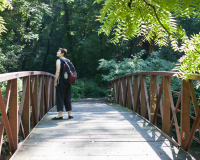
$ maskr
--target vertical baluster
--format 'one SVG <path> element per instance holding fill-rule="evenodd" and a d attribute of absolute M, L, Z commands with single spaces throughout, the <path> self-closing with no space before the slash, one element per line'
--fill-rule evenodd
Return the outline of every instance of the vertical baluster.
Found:
<path fill-rule="evenodd" d="M 164 94 L 163 109 L 163 123 L 162 128 L 163 132 L 165 132 L 167 134 L 170 127 L 170 100 L 168 91 L 167 80 L 171 88 L 171 78 L 166 76 L 164 76 L 164 82 L 163 80 L 164 84 L 163 82 Z"/>
<path fill-rule="evenodd" d="M 181 97 L 181 147 L 184 149 L 186 149 L 186 141 L 190 131 L 190 94 L 189 83 L 184 80 L 182 80 L 182 84 Z"/>
<path fill-rule="evenodd" d="M 32 76 L 30 79 L 30 97 L 31 101 L 32 113 L 32 127 L 35 127 L 36 123 L 36 109 L 35 104 L 36 106 L 37 102 L 34 102 L 33 94 L 35 82 L 35 76 Z M 32 81 L 31 79 L 32 77 Z"/>
<path fill-rule="evenodd" d="M 115 80 L 115 101 L 118 105 L 118 80 Z"/>
<path fill-rule="evenodd" d="M 40 94 L 41 92 L 40 97 L 40 120 L 44 115 L 44 84 L 45 80 L 44 79 L 44 75 L 41 75 L 41 79 L 40 83 L 41 83 L 40 85 L 41 89 L 40 87 Z"/>
<path fill-rule="evenodd" d="M 122 92 L 120 93 L 122 93 L 121 98 L 122 96 L 122 101 L 121 105 L 124 106 L 125 106 L 125 98 L 124 100 L 125 96 L 125 78 L 122 78 L 121 81 L 121 88 Z"/>
<path fill-rule="evenodd" d="M 52 84 L 52 79 L 49 75 L 48 78 L 49 79 L 48 86 L 48 103 L 49 107 L 48 108 L 48 112 L 51 108 L 51 100 L 53 104 L 53 99 L 52 101 L 53 97 L 52 99 L 53 95 L 52 97 L 51 92 L 52 86 L 51 88 Z"/>
<path fill-rule="evenodd" d="M 141 116 L 145 117 L 146 115 L 146 101 L 145 90 L 144 86 L 146 85 L 144 85 L 146 82 L 146 76 L 144 75 L 142 76 L 141 77 Z"/>
<path fill-rule="evenodd" d="M 55 97 L 51 95 L 51 90 L 53 89 L 52 86 L 52 79 L 49 75 L 48 77 L 49 78 L 48 87 L 48 106 L 49 104 L 48 110 L 52 109 L 51 108 L 51 101 L 54 101 L 52 99 Z"/>
<path fill-rule="evenodd" d="M 156 107 L 156 99 L 157 101 L 156 92 L 156 82 L 157 76 L 153 75 L 151 75 L 150 91 L 150 114 L 151 112 L 150 121 L 152 124 L 153 120 L 153 119 Z"/>
<path fill-rule="evenodd" d="M 128 77 L 128 108 L 132 110 L 133 110 L 133 97 L 132 84 L 132 76 Z"/>
<path fill-rule="evenodd" d="M 55 95 L 56 90 L 54 86 L 54 82 L 55 80 L 54 79 L 56 78 L 52 77 L 52 82 L 51 80 L 52 84 L 52 89 L 51 96 L 52 98 L 51 103 L 51 107 L 54 107 L 55 103 L 56 93 Z"/>
<path fill-rule="evenodd" d="M 137 99 L 139 90 L 138 85 L 138 75 L 135 75 L 134 78 L 134 110 L 136 113 L 137 109 L 137 105 L 136 102 L 137 104 Z"/>
<path fill-rule="evenodd" d="M 45 89 L 45 93 L 44 91 L 45 97 L 44 95 L 45 99 L 45 113 L 48 112 L 49 108 L 49 76 L 45 76 L 46 81 L 45 82 L 45 87 L 44 85 Z"/>
<path fill-rule="evenodd" d="M 127 107 L 127 78 L 125 78 L 127 77 L 123 78 L 123 106 L 126 107 Z"/>
<path fill-rule="evenodd" d="M 190 93 L 192 100 L 194 108 L 196 118 L 199 110 L 199 108 L 196 95 L 195 92 L 193 82 L 192 80 L 189 80 Z M 199 132 L 200 130 L 200 123 L 198 126 Z M 200 132 L 199 133 L 200 135 Z"/>
<path fill-rule="evenodd" d="M 157 83 L 157 92 L 158 96 L 156 104 L 156 108 L 154 113 L 154 117 L 152 123 L 156 125 L 157 116 L 158 114 L 159 106 L 160 104 L 160 109 L 162 104 L 161 101 L 161 97 L 163 90 L 163 77 L 161 82 L 160 89 L 159 87 L 158 80 Z M 163 114 L 161 109 L 161 114 L 162 118 L 161 116 L 162 121 L 164 120 L 162 119 L 163 115 Z"/>
<path fill-rule="evenodd" d="M 158 96 L 157 105 L 161 107 L 159 107 L 160 109 L 162 123 L 163 121 L 163 106 L 161 98 L 162 97 L 163 89 L 163 76 L 161 82 L 161 83 L 159 88 L 158 78 L 157 81 L 157 92 Z"/>
<path fill-rule="evenodd" d="M 17 78 L 12 80 L 11 89 L 10 99 L 9 104 L 9 121 L 12 134 L 13 138 L 14 146 L 15 151 L 18 147 L 18 80 Z"/>
<path fill-rule="evenodd" d="M 25 92 L 25 97 L 23 109 L 22 122 L 24 130 L 25 136 L 29 136 L 28 135 L 30 132 L 30 76 L 26 77 L 24 77 L 23 80 L 23 86 L 24 84 L 25 79 L 27 81 L 26 88 L 23 89 L 26 89 L 22 91 Z"/>
<path fill-rule="evenodd" d="M 119 104 L 122 105 L 122 90 L 123 92 L 122 87 L 122 81 L 123 80 L 119 79 Z"/>
<path fill-rule="evenodd" d="M 34 77 L 35 81 L 34 86 L 33 98 L 35 110 L 35 118 L 34 116 L 36 124 L 35 125 L 38 123 L 39 119 L 38 114 L 39 116 L 39 111 L 38 106 L 39 108 L 38 103 L 38 75 L 35 75 Z"/>

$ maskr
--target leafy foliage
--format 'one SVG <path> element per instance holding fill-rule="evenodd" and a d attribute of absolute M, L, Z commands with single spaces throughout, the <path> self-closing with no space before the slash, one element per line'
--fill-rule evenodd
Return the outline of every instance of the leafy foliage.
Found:
<path fill-rule="evenodd" d="M 103 80 L 109 81 L 119 76 L 131 73 L 147 71 L 173 71 L 171 70 L 175 67 L 175 63 L 162 59 L 158 57 L 159 52 L 153 52 L 151 57 L 150 55 L 146 60 L 144 60 L 140 57 L 146 52 L 143 50 L 137 54 L 134 57 L 133 55 L 133 59 L 128 58 L 124 58 L 124 59 L 125 60 L 116 62 L 116 61 L 112 59 L 113 60 L 108 61 L 104 59 L 101 59 L 99 65 L 98 69 L 107 70 L 108 70 L 108 74 L 107 75 L 103 75 Z"/>
<path fill-rule="evenodd" d="M 120 38 L 127 39 L 131 39 L 135 37 L 141 36 L 143 37 L 140 43 L 141 45 L 144 41 L 148 41 L 151 44 L 155 43 L 160 46 L 167 45 L 170 41 L 172 46 L 175 51 L 185 52 L 186 56 L 180 60 L 180 67 L 179 71 L 184 72 L 183 78 L 187 79 L 190 73 L 199 72 L 200 66 L 197 61 L 200 47 L 197 43 L 199 39 L 199 33 L 190 38 L 187 36 L 185 30 L 180 26 L 178 26 L 177 20 L 174 18 L 181 17 L 188 17 L 200 12 L 200 4 L 198 0 L 185 1 L 175 0 L 171 1 L 165 0 L 160 1 L 156 0 L 139 0 L 135 1 L 131 0 L 126 1 L 120 0 L 106 0 L 102 9 L 101 10 L 101 15 L 99 20 L 104 23 L 99 32 L 100 33 L 104 32 L 108 36 L 114 29 L 115 33 L 114 42 L 118 42 Z M 97 0 L 94 2 L 98 3 L 102 2 L 102 0 Z"/>
<path fill-rule="evenodd" d="M 100 88 L 96 82 L 92 80 L 89 80 L 89 81 L 85 79 L 78 79 L 74 85 L 72 85 L 72 101 L 76 101 L 82 98 L 87 98 L 98 97 L 102 97 L 106 96 L 106 92 L 104 88 Z"/>
<path fill-rule="evenodd" d="M 200 43 L 199 45 L 200 39 L 200 32 L 199 34 L 193 35 L 190 40 L 186 41 L 182 46 L 185 53 L 185 55 L 179 59 L 180 64 L 178 65 L 177 70 L 183 73 L 183 77 L 187 79 L 189 78 L 189 74 L 192 73 L 200 73 Z"/>
<path fill-rule="evenodd" d="M 11 3 L 7 0 L 0 0 L 0 12 L 4 11 L 6 8 L 10 9 L 13 7 L 9 4 Z M 6 32 L 5 23 L 4 19 L 2 19 L 4 18 L 0 16 L 0 37 L 2 32 Z"/>

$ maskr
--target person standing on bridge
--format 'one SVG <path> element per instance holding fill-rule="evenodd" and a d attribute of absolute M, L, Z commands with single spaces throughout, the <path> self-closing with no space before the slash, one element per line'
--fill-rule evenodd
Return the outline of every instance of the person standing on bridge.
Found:
<path fill-rule="evenodd" d="M 67 49 L 63 48 L 59 48 L 57 54 L 57 56 L 59 59 L 57 59 L 56 64 L 55 82 L 56 92 L 56 102 L 58 114 L 59 115 L 51 119 L 54 120 L 59 120 L 63 119 L 62 113 L 63 111 L 63 105 L 65 105 L 65 108 L 68 113 L 68 119 L 72 119 L 73 117 L 71 115 L 72 106 L 71 105 L 71 84 L 67 83 L 64 82 L 64 75 L 59 73 L 63 73 L 64 65 L 63 59 L 68 60 L 64 57 L 67 55 Z M 60 59 L 61 57 L 62 59 L 61 61 Z"/>

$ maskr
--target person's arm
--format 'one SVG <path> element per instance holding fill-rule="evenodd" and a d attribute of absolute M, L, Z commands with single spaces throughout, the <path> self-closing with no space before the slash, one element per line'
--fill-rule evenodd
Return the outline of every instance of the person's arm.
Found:
<path fill-rule="evenodd" d="M 61 63 L 59 58 L 56 62 L 56 67 L 55 80 L 55 87 L 57 87 L 57 81 L 60 74 L 60 65 Z"/>

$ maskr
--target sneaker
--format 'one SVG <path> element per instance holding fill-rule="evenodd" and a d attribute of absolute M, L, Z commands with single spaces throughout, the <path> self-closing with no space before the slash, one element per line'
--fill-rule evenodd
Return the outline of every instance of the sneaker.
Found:
<path fill-rule="evenodd" d="M 50 120 L 62 120 L 63 118 L 63 116 L 59 117 L 55 117 Z"/>
<path fill-rule="evenodd" d="M 68 119 L 72 119 L 73 117 L 72 116 L 68 116 Z"/>

